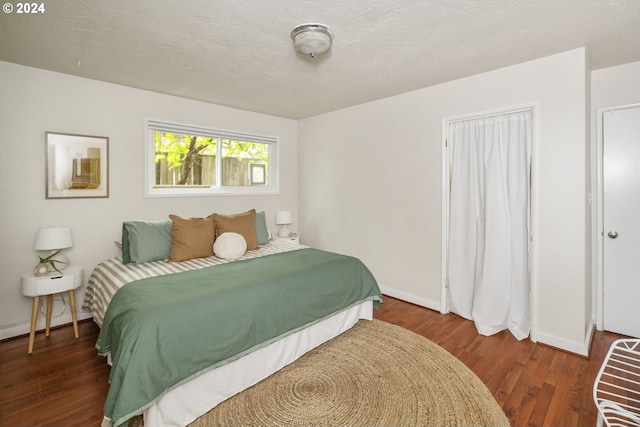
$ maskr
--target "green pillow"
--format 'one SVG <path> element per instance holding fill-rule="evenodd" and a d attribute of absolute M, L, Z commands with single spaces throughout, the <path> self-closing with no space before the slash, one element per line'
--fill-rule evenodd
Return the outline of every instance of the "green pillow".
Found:
<path fill-rule="evenodd" d="M 122 234 L 122 256 L 124 264 L 138 264 L 153 261 L 164 260 L 169 258 L 171 254 L 172 242 L 172 224 L 171 220 L 162 220 L 158 221 L 128 221 L 123 223 Z"/>
<path fill-rule="evenodd" d="M 256 234 L 258 245 L 262 245 L 267 244 L 269 240 L 269 236 L 266 224 L 265 212 L 258 212 L 255 216 L 255 222 Z"/>

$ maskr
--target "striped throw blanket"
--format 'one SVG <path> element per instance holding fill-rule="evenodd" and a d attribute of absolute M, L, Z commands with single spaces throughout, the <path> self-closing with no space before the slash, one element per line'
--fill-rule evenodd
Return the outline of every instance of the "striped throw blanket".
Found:
<path fill-rule="evenodd" d="M 181 262 L 154 261 L 142 264 L 123 264 L 121 257 L 115 257 L 107 260 L 97 265 L 89 278 L 83 305 L 83 309 L 91 312 L 96 323 L 101 326 L 109 303 L 118 289 L 127 283 L 142 279 L 203 268 L 235 261 L 226 260 L 213 256 L 205 258 L 199 258 Z M 268 244 L 260 246 L 257 250 L 248 251 L 239 260 L 251 259 L 273 254 L 288 252 L 307 247 L 287 240 L 279 239 L 273 239 Z"/>

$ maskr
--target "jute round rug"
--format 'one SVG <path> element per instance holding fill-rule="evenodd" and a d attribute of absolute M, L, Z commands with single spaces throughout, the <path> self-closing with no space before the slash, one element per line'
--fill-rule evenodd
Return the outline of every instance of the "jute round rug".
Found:
<path fill-rule="evenodd" d="M 509 426 L 508 419 L 487 388 L 471 370 L 445 350 L 427 339 L 404 328 L 377 320 L 370 321 L 362 320 L 350 330 L 306 354 L 293 363 L 252 387 L 222 403 L 189 425 L 196 427 L 232 426 Z"/>

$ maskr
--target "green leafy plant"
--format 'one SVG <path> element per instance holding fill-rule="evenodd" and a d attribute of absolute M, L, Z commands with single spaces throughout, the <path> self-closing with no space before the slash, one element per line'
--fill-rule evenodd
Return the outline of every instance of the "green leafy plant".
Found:
<path fill-rule="evenodd" d="M 55 256 L 59 254 L 60 250 L 58 250 L 46 257 L 39 257 L 39 262 L 42 263 L 50 265 L 51 267 L 59 273 L 62 274 L 61 270 L 56 266 L 56 263 L 63 264 L 67 264 L 67 262 L 60 260 L 54 259 Z"/>

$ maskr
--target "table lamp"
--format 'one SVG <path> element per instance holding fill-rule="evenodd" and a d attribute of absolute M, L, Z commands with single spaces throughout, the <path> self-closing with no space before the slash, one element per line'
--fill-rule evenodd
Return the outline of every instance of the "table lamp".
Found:
<path fill-rule="evenodd" d="M 276 216 L 276 224 L 281 226 L 278 232 L 278 236 L 284 238 L 289 237 L 290 231 L 287 225 L 292 224 L 292 215 L 290 211 L 277 211 Z"/>
<path fill-rule="evenodd" d="M 39 263 L 34 270 L 34 274 L 39 276 L 48 274 L 50 266 L 59 273 L 70 264 L 65 255 L 60 253 L 62 249 L 68 248 L 72 246 L 71 231 L 69 227 L 40 227 L 37 232 L 35 244 L 35 250 L 40 251 L 48 250 L 52 251 L 47 257 L 39 257 Z"/>

